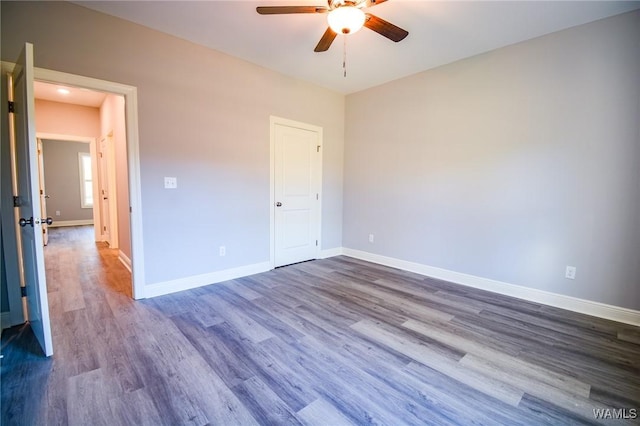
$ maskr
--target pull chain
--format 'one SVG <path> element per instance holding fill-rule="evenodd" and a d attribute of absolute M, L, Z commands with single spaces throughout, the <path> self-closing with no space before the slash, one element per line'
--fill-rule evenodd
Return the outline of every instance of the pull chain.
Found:
<path fill-rule="evenodd" d="M 346 52 L 347 39 L 346 35 L 343 35 L 343 73 L 345 78 L 347 77 L 346 60 L 347 53 Z"/>

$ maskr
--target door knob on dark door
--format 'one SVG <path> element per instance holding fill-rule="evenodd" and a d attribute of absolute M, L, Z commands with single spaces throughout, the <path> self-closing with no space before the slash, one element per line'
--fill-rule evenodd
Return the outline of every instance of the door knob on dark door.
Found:
<path fill-rule="evenodd" d="M 277 207 L 281 207 L 282 205 L 282 203 L 281 202 L 277 202 L 276 205 Z"/>
<path fill-rule="evenodd" d="M 28 224 L 32 226 L 33 228 L 33 217 L 31 217 L 28 219 L 20 218 L 19 220 L 19 224 L 21 227 L 25 227 Z"/>

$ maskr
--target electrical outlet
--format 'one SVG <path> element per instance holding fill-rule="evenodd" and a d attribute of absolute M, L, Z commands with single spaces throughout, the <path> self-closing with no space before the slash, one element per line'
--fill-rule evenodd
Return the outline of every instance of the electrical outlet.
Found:
<path fill-rule="evenodd" d="M 224 246 L 220 246 L 219 249 L 219 256 L 226 256 L 226 247 Z"/>
<path fill-rule="evenodd" d="M 374 234 L 369 234 L 369 235 L 368 239 L 370 243 L 373 243 L 374 241 Z"/>
<path fill-rule="evenodd" d="M 565 277 L 565 278 L 570 279 L 575 279 L 576 273 L 576 267 L 572 266 L 566 266 Z"/>
<path fill-rule="evenodd" d="M 55 214 L 56 216 L 60 216 L 61 214 L 61 212 L 57 210 L 56 210 Z"/>
<path fill-rule="evenodd" d="M 177 187 L 177 178 L 175 177 L 164 177 L 164 188 L 167 189 L 176 189 Z"/>

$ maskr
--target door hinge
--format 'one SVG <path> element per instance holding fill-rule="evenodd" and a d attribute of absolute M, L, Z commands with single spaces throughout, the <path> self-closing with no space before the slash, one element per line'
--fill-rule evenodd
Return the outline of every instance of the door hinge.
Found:
<path fill-rule="evenodd" d="M 319 145 L 317 145 L 317 152 L 319 152 L 321 146 Z"/>
<path fill-rule="evenodd" d="M 319 195 L 317 192 L 316 196 L 316 200 L 319 200 Z"/>
<path fill-rule="evenodd" d="M 316 246 L 318 246 L 318 240 L 316 240 L 315 243 Z"/>
<path fill-rule="evenodd" d="M 22 287 L 20 287 L 21 291 L 21 297 L 27 297 L 27 293 L 26 286 Z"/>
<path fill-rule="evenodd" d="M 12 101 L 8 101 L 8 112 L 11 113 L 15 113 L 15 103 Z"/>
<path fill-rule="evenodd" d="M 13 206 L 16 207 L 20 207 L 21 205 L 20 197 L 18 196 L 13 196 Z"/>

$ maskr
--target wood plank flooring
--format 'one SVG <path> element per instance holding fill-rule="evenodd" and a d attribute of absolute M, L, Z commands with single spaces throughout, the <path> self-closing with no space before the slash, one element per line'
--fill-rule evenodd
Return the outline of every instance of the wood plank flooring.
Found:
<path fill-rule="evenodd" d="M 443 282 L 346 257 L 307 262 L 232 281 L 142 301 L 132 301 L 129 275 L 114 251 L 92 241 L 92 227 L 53 228 L 45 251 L 55 356 L 43 359 L 28 326 L 6 330 L 2 336 L 1 405 L 3 425 L 209 425 L 307 425 L 502 424 L 506 425 L 559 424 L 639 424 L 640 404 L 640 330 L 634 327 Z M 593 409 L 608 409 L 608 415 L 628 417 L 614 420 L 595 419 Z"/>

